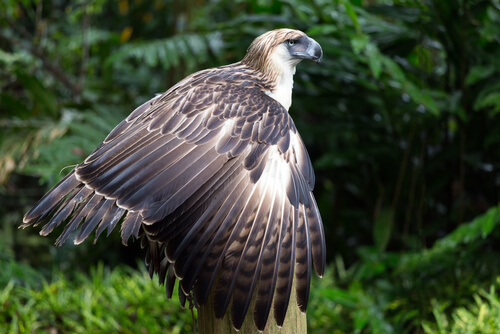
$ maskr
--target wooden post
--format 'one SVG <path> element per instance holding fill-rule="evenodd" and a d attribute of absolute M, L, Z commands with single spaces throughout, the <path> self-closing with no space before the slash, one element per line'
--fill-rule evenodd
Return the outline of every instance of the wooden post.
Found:
<path fill-rule="evenodd" d="M 254 302 L 252 301 L 240 331 L 236 331 L 233 326 L 230 319 L 230 305 L 226 314 L 223 319 L 216 319 L 213 308 L 213 289 L 206 304 L 198 308 L 198 324 L 199 334 L 253 334 L 257 333 L 270 334 L 307 334 L 307 328 L 306 314 L 301 312 L 298 307 L 295 291 L 295 286 L 293 286 L 290 300 L 284 323 L 281 328 L 276 325 L 273 314 L 273 309 L 271 306 L 271 311 L 265 328 L 263 332 L 259 332 L 255 326 L 253 320 L 253 310 Z"/>

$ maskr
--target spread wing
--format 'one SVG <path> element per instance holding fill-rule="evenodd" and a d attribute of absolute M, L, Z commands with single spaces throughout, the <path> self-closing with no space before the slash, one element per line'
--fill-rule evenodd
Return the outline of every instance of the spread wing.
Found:
<path fill-rule="evenodd" d="M 263 93 L 261 85 L 241 68 L 229 66 L 200 72 L 185 79 L 162 95 L 156 97 L 139 107 L 112 131 L 88 158 L 45 195 L 25 217 L 23 227 L 47 221 L 40 234 L 46 235 L 63 222 L 68 222 L 57 242 L 62 243 L 76 231 L 75 243 L 81 243 L 94 229 L 98 237 L 106 228 L 109 233 L 121 220 L 121 233 L 125 244 L 130 236 L 143 237 L 143 245 L 147 246 L 147 262 L 151 273 L 158 272 L 162 283 L 166 280 L 167 292 L 171 291 L 175 277 L 179 278 L 183 296 L 193 291 L 197 304 L 205 304 L 211 289 L 215 288 L 214 304 L 216 316 L 223 317 L 230 305 L 234 327 L 240 328 L 254 292 L 256 296 L 254 319 L 258 329 L 264 329 L 272 303 L 277 324 L 283 324 L 294 276 L 299 307 L 304 312 L 307 305 L 312 261 L 317 274 L 323 275 L 325 263 L 325 245 L 321 219 L 312 192 L 314 176 L 311 164 L 303 143 L 287 111 L 276 101 Z"/>

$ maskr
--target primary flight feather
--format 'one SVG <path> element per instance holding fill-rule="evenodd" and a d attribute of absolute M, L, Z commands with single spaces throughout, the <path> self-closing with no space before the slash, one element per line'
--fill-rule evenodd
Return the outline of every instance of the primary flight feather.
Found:
<path fill-rule="evenodd" d="M 276 29 L 254 39 L 242 61 L 233 64 L 194 73 L 165 92 L 140 106 L 121 122 L 89 156 L 54 187 L 25 215 L 22 227 L 44 223 L 41 234 L 46 235 L 63 222 L 66 226 L 56 242 L 61 245 L 73 234 L 78 245 L 95 230 L 97 238 L 106 228 L 109 233 L 120 221 L 122 239 L 125 244 L 131 236 L 138 238 L 147 250 L 146 261 L 151 274 L 157 272 L 170 298 L 176 277 L 180 282 L 180 295 L 183 300 L 192 293 L 197 306 L 205 304 L 211 290 L 215 288 L 214 307 L 216 316 L 222 318 L 229 308 L 234 327 L 240 329 L 253 296 L 257 296 L 253 313 L 256 327 L 263 330 L 272 306 L 277 325 L 283 325 L 294 279 L 299 310 L 306 311 L 312 266 L 321 277 L 325 266 L 325 243 L 322 222 L 313 194 L 314 174 L 306 149 L 288 112 L 290 106 L 295 67 L 303 58 L 319 62 L 323 56 L 320 45 L 301 31 L 288 29 Z"/>

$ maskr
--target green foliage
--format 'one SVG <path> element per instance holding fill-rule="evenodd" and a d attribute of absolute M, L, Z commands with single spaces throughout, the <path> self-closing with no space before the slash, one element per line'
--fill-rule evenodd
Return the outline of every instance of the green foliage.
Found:
<path fill-rule="evenodd" d="M 194 34 L 185 34 L 178 36 L 174 36 L 170 38 L 151 41 L 142 41 L 126 44 L 106 59 L 105 66 L 110 66 L 124 62 L 127 58 L 131 58 L 150 67 L 155 67 L 159 65 L 166 70 L 170 68 L 179 66 L 182 59 L 186 60 L 187 71 L 193 71 L 200 62 L 205 63 L 208 59 L 207 55 L 211 53 L 215 55 L 220 55 L 221 48 L 223 43 L 221 34 L 217 32 L 213 32 L 206 35 Z"/>
<path fill-rule="evenodd" d="M 75 162 L 82 161 L 85 157 L 91 153 L 92 148 L 97 146 L 106 136 L 112 128 L 122 120 L 126 116 L 118 110 L 114 112 L 109 112 L 114 108 L 107 106 L 105 108 L 97 104 L 94 111 L 79 112 L 75 110 L 67 109 L 62 111 L 63 114 L 59 122 L 45 127 L 40 131 L 39 136 L 40 143 L 38 144 L 36 153 L 37 159 L 22 169 L 23 173 L 28 173 L 40 176 L 43 181 L 47 181 L 53 183 L 69 172 L 74 166 Z M 56 170 L 54 167 L 55 160 L 61 168 Z"/>
<path fill-rule="evenodd" d="M 414 254 L 409 253 L 402 257 L 400 264 L 401 271 L 410 269 L 413 270 L 420 270 L 425 267 L 430 268 L 433 263 L 450 263 L 456 251 L 466 246 L 473 247 L 479 243 L 485 242 L 485 239 L 490 236 L 493 231 L 500 223 L 500 204 L 495 207 L 491 208 L 484 214 L 475 218 L 471 222 L 460 226 L 445 237 L 437 241 L 432 248 L 424 250 Z"/>
<path fill-rule="evenodd" d="M 424 323 L 423 326 L 425 333 L 432 334 L 445 334 L 443 333 L 458 334 L 478 333 L 487 334 L 494 334 L 500 332 L 500 301 L 494 285 L 488 291 L 482 290 L 477 294 L 474 295 L 474 302 L 470 306 L 457 308 L 452 312 L 452 321 L 447 320 L 446 315 L 443 311 L 444 306 L 433 299 L 433 313 L 437 324 L 429 323 Z M 497 287 L 500 279 L 497 277 Z"/>
<path fill-rule="evenodd" d="M 15 274 L 7 280 L 6 274 L 0 277 L 0 306 L 3 310 L 0 314 L 0 332 L 5 333 L 51 333 L 55 331 L 63 333 L 153 333 L 165 332 L 172 333 L 185 333 L 192 332 L 192 317 L 189 309 L 181 310 L 176 294 L 168 303 L 164 293 L 159 293 L 160 288 L 152 283 L 146 271 L 138 272 L 122 266 L 110 272 L 101 265 L 92 270 L 89 276 L 78 274 L 74 279 L 70 280 L 60 273 L 54 273 L 51 281 L 46 281 L 40 274 L 25 266 L 18 265 L 12 262 L 2 263 L 2 272 L 10 266 L 16 266 L 23 269 L 9 272 Z M 32 284 L 35 277 L 37 284 Z"/>
<path fill-rule="evenodd" d="M 462 225 L 447 236 L 439 240 L 429 249 L 401 254 L 387 252 L 381 253 L 372 248 L 358 249 L 362 260 L 346 271 L 342 260 L 339 256 L 322 279 L 316 279 L 311 290 L 310 311 L 308 319 L 310 333 L 417 333 L 424 330 L 428 333 L 495 333 L 499 330 L 498 314 L 500 303 L 494 287 L 487 294 L 482 287 L 489 287 L 492 281 L 492 277 L 496 277 L 495 287 L 500 281 L 500 259 L 496 257 L 482 257 L 480 263 L 476 262 L 480 255 L 491 248 L 488 238 L 500 232 L 500 205 L 470 222 Z"/>

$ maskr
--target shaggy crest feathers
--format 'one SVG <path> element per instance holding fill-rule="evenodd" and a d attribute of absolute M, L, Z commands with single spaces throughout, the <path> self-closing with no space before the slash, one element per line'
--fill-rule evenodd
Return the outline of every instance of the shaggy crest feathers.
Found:
<path fill-rule="evenodd" d="M 119 223 L 123 244 L 132 236 L 141 239 L 141 244 L 146 250 L 146 261 L 150 274 L 158 273 L 160 282 L 165 284 L 168 298 L 172 295 L 175 280 L 180 279 L 179 294 L 182 304 L 191 293 L 197 306 L 206 304 L 210 291 L 215 290 L 213 306 L 217 317 L 223 317 L 229 309 L 234 328 L 241 327 L 253 296 L 257 296 L 252 316 L 258 329 L 264 329 L 272 306 L 277 325 L 283 324 L 288 306 L 293 282 L 295 282 L 298 304 L 301 311 L 306 311 L 312 267 L 320 276 L 324 273 L 326 248 L 321 218 L 313 194 L 314 174 L 307 151 L 287 110 L 291 101 L 291 87 L 295 65 L 303 59 L 320 60 L 322 55 L 321 47 L 301 31 L 279 28 L 255 39 L 242 62 L 193 73 L 161 95 L 153 98 L 137 108 L 113 130 L 93 152 L 44 196 L 25 216 L 21 228 L 45 223 L 40 233 L 45 236 L 61 224 L 65 226 L 56 243 L 60 245 L 73 235 L 77 244 L 83 241 L 95 230 L 96 238 L 107 228 L 108 235 Z M 298 39 L 298 46 L 284 44 L 289 38 Z"/>
<path fill-rule="evenodd" d="M 265 33 L 256 38 L 249 47 L 245 56 L 241 62 L 257 70 L 273 80 L 275 80 L 278 73 L 277 72 L 274 67 L 275 65 L 272 60 L 272 55 L 276 48 L 279 45 L 290 39 L 297 39 L 307 35 L 301 31 L 289 29 L 277 29 Z"/>

